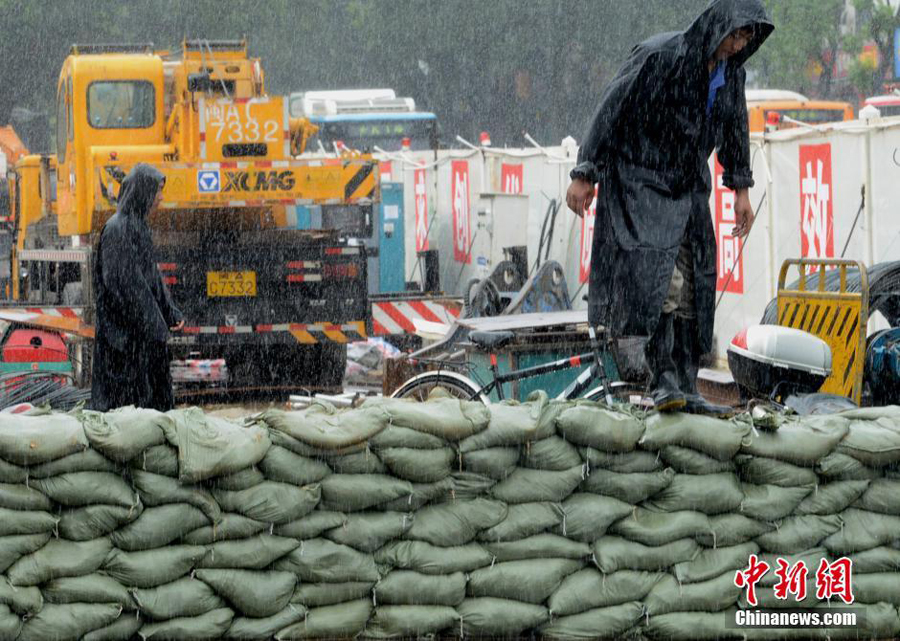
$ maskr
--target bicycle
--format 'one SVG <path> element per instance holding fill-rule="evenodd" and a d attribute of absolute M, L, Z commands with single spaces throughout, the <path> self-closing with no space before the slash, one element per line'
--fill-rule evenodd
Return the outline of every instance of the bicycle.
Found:
<path fill-rule="evenodd" d="M 611 407 L 617 400 L 628 399 L 632 390 L 639 394 L 634 385 L 622 381 L 610 382 L 612 378 L 607 370 L 607 362 L 603 354 L 612 354 L 612 340 L 605 332 L 603 341 L 606 349 L 602 349 L 594 327 L 589 325 L 588 330 L 592 351 L 548 363 L 514 370 L 501 375 L 495 350 L 502 349 L 516 337 L 511 331 L 490 332 L 482 331 L 471 332 L 467 337 L 474 345 L 490 354 L 490 367 L 492 379 L 483 385 L 458 372 L 442 370 L 430 371 L 412 377 L 391 394 L 391 398 L 411 398 L 424 401 L 435 388 L 440 388 L 456 398 L 490 404 L 490 394 L 496 390 L 499 399 L 504 400 L 504 384 L 517 380 L 526 379 L 552 372 L 581 367 L 590 363 L 590 367 L 577 376 L 556 398 L 562 400 L 569 400 L 579 398 L 596 401 L 604 401 Z M 417 362 L 445 364 L 441 361 L 431 361 L 419 358 Z M 600 386 L 589 390 L 595 379 L 599 380 Z"/>

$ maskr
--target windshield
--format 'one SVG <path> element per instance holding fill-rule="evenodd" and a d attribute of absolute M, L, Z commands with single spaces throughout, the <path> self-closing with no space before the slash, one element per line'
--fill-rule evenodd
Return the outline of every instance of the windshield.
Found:
<path fill-rule="evenodd" d="M 321 124 L 317 137 L 328 152 L 333 151 L 335 141 L 341 141 L 347 148 L 373 152 L 375 147 L 390 152 L 401 151 L 404 137 L 410 139 L 410 150 L 429 150 L 434 148 L 435 140 L 435 120 L 393 120 L 372 120 L 352 122 L 329 122 Z M 312 146 L 316 146 L 315 139 Z"/>
<path fill-rule="evenodd" d="M 818 124 L 834 122 L 839 122 L 844 120 L 844 109 L 780 109 L 775 111 L 783 116 L 808 124 Z"/>
<path fill-rule="evenodd" d="M 91 83 L 88 89 L 88 116 L 91 126 L 95 128 L 149 128 L 155 122 L 155 93 L 153 85 L 146 81 L 100 81 Z"/>

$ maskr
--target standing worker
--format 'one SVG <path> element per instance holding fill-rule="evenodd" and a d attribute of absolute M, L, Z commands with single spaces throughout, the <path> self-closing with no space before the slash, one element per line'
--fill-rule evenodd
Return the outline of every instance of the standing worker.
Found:
<path fill-rule="evenodd" d="M 182 314 L 173 303 L 156 264 L 155 253 L 147 220 L 158 209 L 165 180 L 163 173 L 141 162 L 123 180 L 116 212 L 103 227 L 96 252 L 93 279 L 96 296 L 96 335 L 93 358 L 91 406 L 100 412 L 129 405 L 166 411 L 174 406 L 167 342 L 170 330 L 178 332 L 184 325 Z"/>
<path fill-rule="evenodd" d="M 709 210 L 711 182 L 707 159 L 715 148 L 724 169 L 724 184 L 736 192 L 734 235 L 745 238 L 754 219 L 748 191 L 753 185 L 745 94 L 745 63 L 775 29 L 760 0 L 712 0 L 705 11 L 683 32 L 659 34 L 636 46 L 605 92 L 581 148 L 567 194 L 567 205 L 581 217 L 591 204 L 597 183 L 597 204 L 589 287 L 589 321 L 607 327 L 613 336 L 649 336 L 645 353 L 651 374 L 651 389 L 655 406 L 661 411 L 681 410 L 707 414 L 724 414 L 728 409 L 708 404 L 695 390 L 701 355 L 712 350 L 716 279 L 716 238 Z"/>

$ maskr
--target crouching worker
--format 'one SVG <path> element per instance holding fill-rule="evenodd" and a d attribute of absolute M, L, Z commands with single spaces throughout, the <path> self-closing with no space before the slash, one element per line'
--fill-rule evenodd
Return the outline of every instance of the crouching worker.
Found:
<path fill-rule="evenodd" d="M 696 391 L 696 380 L 701 355 L 711 351 L 715 310 L 716 266 L 716 238 L 709 210 L 711 183 L 708 160 L 715 148 L 724 169 L 724 185 L 736 191 L 734 234 L 745 238 L 754 220 L 747 190 L 753 185 L 750 162 L 744 64 L 774 30 L 761 0 L 712 0 L 705 11 L 683 32 L 659 34 L 638 45 L 606 89 L 579 152 L 579 163 L 571 172 L 566 204 L 580 216 L 589 207 L 598 188 L 589 287 L 589 321 L 607 327 L 613 336 L 649 336 L 645 355 L 650 370 L 653 401 L 660 411 L 682 410 L 710 414 L 724 414 L 728 408 L 709 405 Z"/>
<path fill-rule="evenodd" d="M 165 180 L 163 174 L 147 164 L 138 164 L 123 180 L 116 212 L 103 227 L 95 253 L 93 284 L 96 295 L 96 336 L 93 353 L 91 406 L 99 412 L 129 405 L 165 411 L 174 407 L 174 400 L 167 343 L 170 330 L 178 332 L 184 325 L 182 314 L 174 304 L 158 270 L 148 219 L 158 209 Z"/>

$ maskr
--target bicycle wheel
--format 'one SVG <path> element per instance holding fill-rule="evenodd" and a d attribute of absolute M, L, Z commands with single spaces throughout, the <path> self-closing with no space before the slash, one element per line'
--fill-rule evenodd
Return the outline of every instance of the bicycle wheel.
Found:
<path fill-rule="evenodd" d="M 478 393 L 480 387 L 464 376 L 450 372 L 427 372 L 411 378 L 392 394 L 391 398 L 410 398 L 421 401 L 426 401 L 433 390 L 441 389 L 452 397 L 464 400 L 475 400 L 486 404 L 490 403 L 484 395 Z"/>

